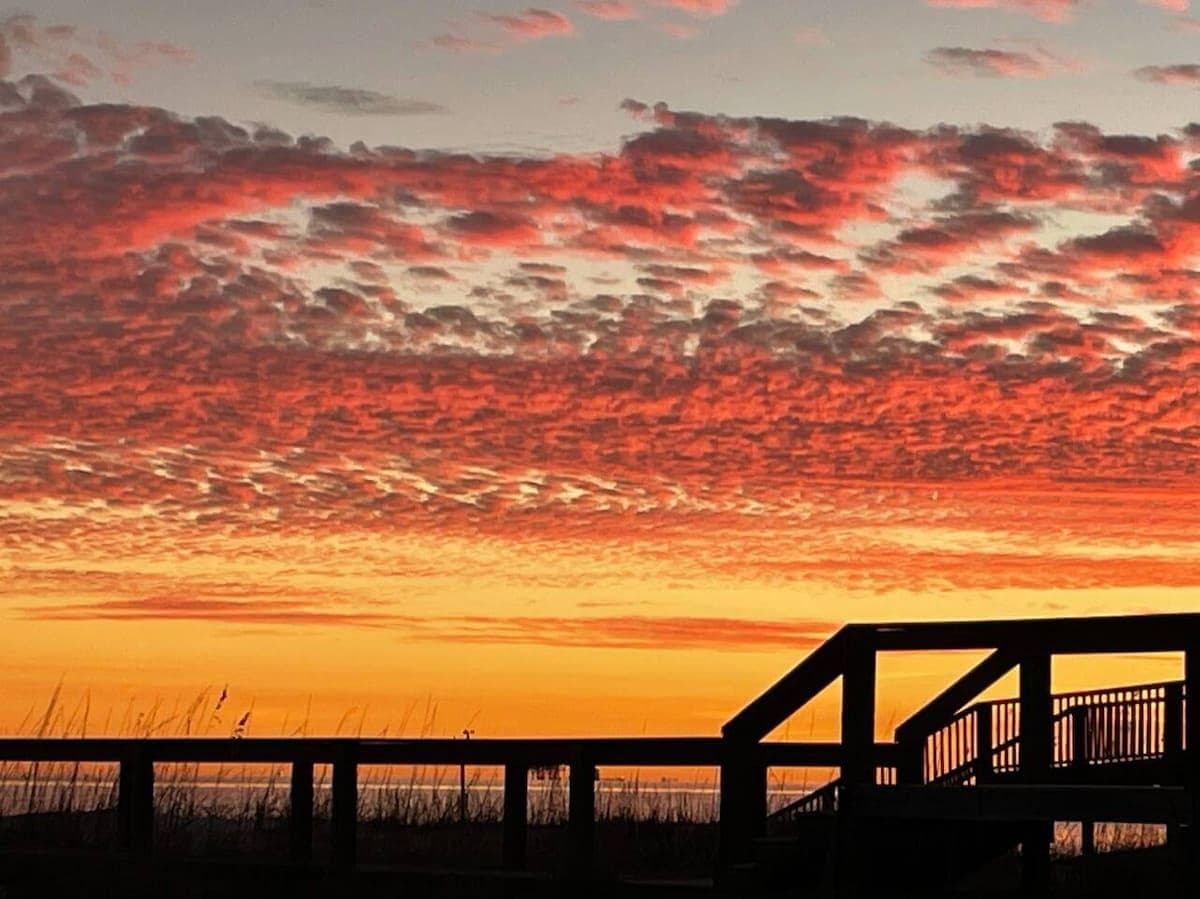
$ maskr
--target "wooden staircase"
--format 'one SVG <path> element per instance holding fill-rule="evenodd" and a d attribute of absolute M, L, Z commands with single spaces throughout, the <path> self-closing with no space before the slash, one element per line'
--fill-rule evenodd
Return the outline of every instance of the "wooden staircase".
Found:
<path fill-rule="evenodd" d="M 1079 785 L 1178 785 L 1181 781 L 1181 740 L 1185 698 L 1183 681 L 1174 681 L 1052 695 L 1053 748 L 1050 783 Z M 875 818 L 857 823 L 853 835 L 857 853 L 871 863 L 858 873 L 858 887 L 886 889 L 897 895 L 933 895 L 1003 855 L 1015 852 L 1028 835 L 1030 824 L 1007 821 L 921 821 Z M 913 716 L 922 726 L 916 734 L 902 725 L 897 732 L 897 743 L 908 748 L 908 759 L 919 758 L 919 766 L 876 768 L 876 784 L 891 785 L 902 781 L 936 790 L 1023 782 L 1019 705 L 1015 698 L 978 702 L 938 719 Z M 766 833 L 754 839 L 753 858 L 732 867 L 729 880 L 732 889 L 749 894 L 824 895 L 833 889 L 843 785 L 839 777 L 767 817 Z M 1090 822 L 1085 822 L 1085 851 Z"/>

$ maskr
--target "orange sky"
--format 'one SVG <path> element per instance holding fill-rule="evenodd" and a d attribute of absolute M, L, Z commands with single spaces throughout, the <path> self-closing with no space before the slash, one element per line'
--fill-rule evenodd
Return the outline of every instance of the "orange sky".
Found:
<path fill-rule="evenodd" d="M 424 115 L 433 104 L 261 78 L 276 99 L 323 109 L 338 140 L 153 106 L 135 71 L 204 59 L 203 49 L 133 43 L 19 16 L 0 23 L 0 672 L 6 686 L 0 726 L 11 731 L 63 681 L 65 716 L 89 696 L 91 729 L 119 727 L 127 708 L 160 715 L 229 684 L 221 729 L 251 709 L 251 733 L 347 729 L 418 733 L 437 707 L 433 733 L 715 733 L 723 721 L 845 621 L 1194 610 L 1200 582 L 1200 284 L 1196 125 L 1144 133 L 1060 118 L 1053 126 L 902 124 L 843 116 L 757 116 L 614 98 L 626 136 L 595 137 L 591 147 L 472 152 L 350 142 L 363 115 Z M 921 656 L 883 668 L 882 730 L 970 662 Z M 1175 659 L 1063 665 L 1060 685 L 1174 678 Z M 942 46 L 921 64 L 958 76 L 1026 77 L 1030 63 Z M 495 14 L 486 21 L 509 34 L 497 57 L 576 32 L 566 17 Z M 715 30 L 744 21 L 738 3 L 667 5 Z M 1063 29 L 1083 7 L 1066 3 L 992 4 Z M 833 705 L 825 701 L 791 731 L 828 735 Z M 1182 75 L 1139 69 L 1134 81 L 1163 87 Z M 1038 49 L 1041 77 L 1070 66 Z M 125 66 L 104 80 L 100 57 Z"/>
<path fill-rule="evenodd" d="M 594 518 L 556 509 L 531 514 L 520 533 L 445 530 L 436 534 L 346 528 L 326 534 L 275 526 L 240 533 L 225 526 L 175 528 L 139 519 L 134 526 L 98 509 L 41 524 L 46 536 L 9 571 L 7 593 L 13 608 L 4 636 L 10 673 L 6 722 L 43 704 L 60 676 L 65 679 L 64 708 L 91 693 L 93 729 L 104 713 L 186 706 L 203 688 L 230 685 L 229 722 L 253 706 L 253 733 L 272 734 L 293 729 L 307 714 L 312 731 L 419 732 L 454 734 L 469 722 L 480 734 L 712 733 L 739 707 L 845 620 L 1071 614 L 1187 609 L 1194 570 L 1185 533 L 1194 498 L 1131 488 L 1102 490 L 1105 517 L 1081 496 L 942 486 L 922 500 L 910 489 L 825 488 L 794 500 L 810 512 L 694 515 L 658 511 Z M 885 730 L 976 658 L 970 654 L 886 658 L 881 669 L 880 725 Z M 1178 677 L 1177 659 L 1080 660 L 1058 666 L 1060 687 Z M 836 692 L 792 723 L 791 735 L 830 735 L 836 728 Z M 1121 520 L 1153 507 L 1157 533 L 1133 539 Z"/>

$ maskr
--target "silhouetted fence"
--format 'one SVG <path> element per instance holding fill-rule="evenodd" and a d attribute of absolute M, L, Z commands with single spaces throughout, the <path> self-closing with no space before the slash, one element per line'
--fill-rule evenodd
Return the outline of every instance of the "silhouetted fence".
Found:
<path fill-rule="evenodd" d="M 1185 750 L 1200 743 L 1200 716 L 1187 715 L 1185 699 L 1200 689 L 1200 614 L 1064 619 L 847 625 L 729 721 L 718 738 L 387 740 L 339 739 L 0 739 L 0 762 L 118 763 L 118 818 L 121 846 L 137 856 L 153 849 L 155 765 L 175 762 L 290 765 L 289 821 L 291 858 L 306 861 L 313 853 L 314 765 L 332 766 L 330 831 L 333 869 L 348 872 L 357 864 L 359 766 L 484 766 L 504 769 L 502 864 L 514 872 L 526 866 L 530 770 L 567 767 L 567 846 L 562 874 L 572 879 L 594 875 L 598 767 L 719 767 L 718 881 L 752 868 L 767 825 L 768 768 L 837 768 L 839 778 L 772 816 L 776 821 L 823 814 L 835 817 L 831 871 L 841 893 L 852 894 L 856 877 L 868 871 L 858 822 L 913 822 L 918 829 L 942 821 L 1009 823 L 986 832 L 991 851 L 1021 846 L 1025 887 L 1036 893 L 1048 882 L 1050 825 L 1056 821 L 1112 821 L 1166 823 L 1178 838 L 1180 826 L 1200 822 L 1200 755 Z M 876 739 L 876 664 L 884 651 L 986 650 L 989 654 L 896 728 L 894 743 Z M 1051 661 L 1058 654 L 1174 652 L 1183 654 L 1184 680 L 1054 695 L 1051 691 Z M 842 697 L 839 742 L 769 742 L 764 739 L 839 678 Z M 1018 697 L 979 703 L 977 697 L 1013 669 L 1018 673 Z M 1199 826 L 1186 830 L 1192 855 L 1200 856 Z M 918 852 L 937 840 L 917 841 Z"/>

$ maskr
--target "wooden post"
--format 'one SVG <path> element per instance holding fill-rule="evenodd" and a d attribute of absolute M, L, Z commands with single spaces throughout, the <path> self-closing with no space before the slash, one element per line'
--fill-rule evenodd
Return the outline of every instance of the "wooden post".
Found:
<path fill-rule="evenodd" d="M 504 868 L 511 870 L 522 870 L 525 865 L 527 840 L 528 806 L 528 769 L 525 765 L 515 764 L 507 764 L 504 770 L 504 795 L 502 861 Z"/>
<path fill-rule="evenodd" d="M 1163 756 L 1172 782 L 1183 783 L 1183 777 L 1184 695 L 1182 683 L 1166 684 L 1164 696 L 1163 739 Z"/>
<path fill-rule="evenodd" d="M 309 761 L 293 761 L 291 765 L 289 804 L 290 851 L 293 859 L 303 861 L 312 858 L 313 838 L 313 763 Z"/>
<path fill-rule="evenodd" d="M 983 784 L 992 780 L 994 774 L 992 706 L 985 703 L 975 707 L 975 775 L 977 784 Z"/>
<path fill-rule="evenodd" d="M 1045 652 L 1027 654 L 1022 657 L 1019 673 L 1020 733 L 1020 772 L 1022 781 L 1029 784 L 1049 784 L 1053 757 L 1053 730 L 1051 682 L 1051 656 Z M 1026 896 L 1042 896 L 1048 892 L 1050 879 L 1050 845 L 1053 822 L 1030 822 L 1022 841 L 1022 884 Z"/>
<path fill-rule="evenodd" d="M 719 884 L 734 864 L 747 860 L 750 853 L 750 841 L 746 824 L 744 793 L 742 786 L 744 768 L 743 753 L 730 738 L 725 738 L 726 750 L 719 774 L 719 798 L 717 880 Z"/>
<path fill-rule="evenodd" d="M 863 636 L 848 642 L 846 653 L 846 665 L 842 678 L 841 737 L 843 752 L 841 775 L 844 784 L 874 784 L 874 747 L 876 656 L 874 648 Z"/>
<path fill-rule="evenodd" d="M 1181 784 L 1185 781 L 1183 743 L 1184 719 L 1184 696 L 1182 683 L 1167 684 L 1164 693 L 1163 729 L 1163 761 L 1166 771 L 1166 779 L 1169 783 Z M 1170 824 L 1167 829 L 1167 843 L 1177 849 L 1181 846 L 1182 829 L 1178 824 Z"/>
<path fill-rule="evenodd" d="M 118 817 L 118 827 L 119 841 L 122 848 L 138 853 L 147 853 L 152 850 L 154 818 L 154 769 L 149 747 L 142 743 L 136 743 L 119 762 Z"/>
<path fill-rule="evenodd" d="M 1194 637 L 1185 651 L 1184 691 L 1188 707 L 1184 716 L 1183 757 L 1184 761 L 1183 782 L 1188 792 L 1191 815 L 1182 843 L 1186 856 L 1183 868 L 1185 875 L 1185 895 L 1192 897 L 1200 896 L 1200 715 L 1196 707 L 1200 702 L 1200 638 Z"/>
<path fill-rule="evenodd" d="M 897 775 L 896 780 L 897 784 L 914 785 L 924 784 L 924 755 L 926 738 L 911 736 L 898 743 Z"/>
<path fill-rule="evenodd" d="M 720 803 L 718 827 L 718 879 L 727 874 L 732 865 L 752 859 L 754 839 L 765 833 L 767 811 L 768 769 L 754 758 L 756 743 L 736 743 L 726 740 L 728 747 L 720 772 Z"/>
<path fill-rule="evenodd" d="M 578 754 L 570 763 L 568 809 L 568 876 L 574 880 L 586 880 L 592 876 L 595 850 L 595 788 L 596 768 L 593 761 Z"/>
<path fill-rule="evenodd" d="M 353 743 L 346 743 L 338 747 L 333 765 L 331 823 L 332 858 L 333 866 L 342 871 L 352 870 L 356 862 L 357 842 L 357 767 L 356 752 Z"/>
<path fill-rule="evenodd" d="M 863 887 L 861 878 L 864 868 L 861 852 L 862 834 L 855 817 L 854 793 L 875 784 L 874 740 L 876 692 L 876 650 L 868 634 L 857 634 L 847 641 L 842 679 L 841 726 L 842 761 L 841 768 L 842 789 L 839 801 L 834 879 L 836 893 L 841 896 L 857 895 Z"/>

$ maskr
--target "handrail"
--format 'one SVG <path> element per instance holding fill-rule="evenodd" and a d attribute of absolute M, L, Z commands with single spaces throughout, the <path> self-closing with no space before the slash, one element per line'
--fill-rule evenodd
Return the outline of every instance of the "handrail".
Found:
<path fill-rule="evenodd" d="M 1019 664 L 1021 655 L 1013 650 L 999 649 L 990 654 L 896 727 L 895 732 L 897 741 L 905 742 L 911 739 L 921 739 L 940 727 L 945 721 L 947 715 L 953 716 L 963 703 L 976 697 Z"/>
<path fill-rule="evenodd" d="M 891 651 L 992 650 L 996 668 L 1012 654 L 1023 655 L 1033 652 L 1049 655 L 1091 654 L 1095 653 L 1183 651 L 1200 641 L 1200 613 L 1158 613 L 1154 614 L 1020 619 L 861 623 L 845 625 L 815 649 L 802 662 L 736 714 L 721 730 L 724 736 L 749 742 L 760 740 L 794 714 L 845 671 L 847 650 L 852 644 L 871 654 Z"/>
<path fill-rule="evenodd" d="M 1056 701 L 1068 698 L 1081 698 L 1115 693 L 1132 692 L 1139 692 L 1166 688 L 1185 683 L 1181 680 L 1167 680 L 1103 688 L 1096 688 L 1057 694 L 1052 698 Z"/>
<path fill-rule="evenodd" d="M 1056 734 L 1052 764 L 1056 769 L 1081 764 L 1100 764 L 1161 758 L 1169 752 L 1164 725 L 1167 712 L 1142 718 L 1138 722 L 1155 729 L 1160 745 L 1152 746 L 1147 733 L 1135 732 L 1135 751 L 1124 751 L 1129 740 L 1103 742 L 1104 731 L 1094 735 L 1086 726 L 1087 742 L 1081 755 L 1076 744 L 1075 718 L 1081 713 L 1090 716 L 1110 710 L 1129 710 L 1153 703 L 1165 703 L 1173 687 L 1183 696 L 1183 681 L 1164 681 L 1132 685 L 1065 692 L 1053 696 L 1052 732 Z M 1019 700 L 1006 698 L 980 701 L 960 709 L 939 727 L 925 735 L 922 748 L 922 781 L 929 786 L 963 786 L 978 783 L 981 773 L 1006 774 L 1019 771 L 1020 731 L 1003 736 L 998 742 L 990 740 L 986 768 L 982 765 L 983 757 L 971 740 L 962 740 L 948 754 L 966 751 L 967 757 L 940 771 L 929 762 L 939 756 L 930 753 L 928 743 L 946 732 L 965 731 L 973 736 L 979 733 L 974 719 L 987 714 L 989 723 L 986 733 L 993 737 L 996 717 L 1007 721 L 1007 726 L 1015 727 L 1016 717 L 1011 715 L 1006 719 L 995 714 L 999 710 L 1015 710 Z M 774 812 L 768 820 L 777 822 L 805 815 L 836 810 L 841 780 L 837 778 Z M 1114 695 L 1120 697 L 1096 702 L 1090 700 Z"/>
<path fill-rule="evenodd" d="M 857 625 L 846 625 L 823 642 L 788 673 L 742 709 L 722 727 L 722 734 L 727 738 L 750 742 L 761 740 L 775 728 L 843 674 L 845 649 L 853 634 L 862 629 Z"/>
<path fill-rule="evenodd" d="M 767 816 L 767 821 L 791 820 L 796 817 L 807 814 L 836 812 L 842 780 L 838 777 L 813 790 L 796 800 L 784 806 Z M 876 766 L 876 785 L 896 785 L 896 769 L 891 766 Z"/>
<path fill-rule="evenodd" d="M 1057 735 L 1074 708 L 1131 708 L 1142 704 L 1164 702 L 1171 687 L 1182 687 L 1182 681 L 1164 681 L 1132 685 L 1065 692 L 1052 696 L 1055 712 L 1051 723 Z M 992 714 L 991 730 L 995 727 L 995 718 L 1001 718 L 1010 729 L 1016 726 L 1016 715 L 1009 714 L 1005 719 L 994 713 L 999 710 L 1015 711 L 1018 700 L 1000 699 L 977 702 L 960 710 L 940 727 L 930 732 L 925 739 L 926 751 L 923 755 L 926 763 L 925 780 L 929 783 L 952 781 L 967 767 L 979 768 L 979 749 L 972 742 L 976 730 L 971 730 L 972 739 L 960 741 L 953 749 L 968 750 L 970 755 L 941 770 L 928 764 L 936 756 L 927 753 L 929 741 L 937 743 L 940 735 L 962 729 L 964 723 L 979 715 Z M 992 744 L 990 759 L 993 771 L 1015 770 L 1019 767 L 1014 749 L 1019 746 L 1019 736 L 1015 731 L 1010 734 L 993 734 L 1002 738 Z M 1056 740 L 1053 764 L 1060 767 L 1074 762 L 1073 747 L 1069 738 Z M 1147 723 L 1161 731 L 1164 714 L 1147 718 Z M 1148 758 L 1163 754 L 1149 752 L 1145 745 L 1141 751 L 1132 757 Z M 1097 703 L 1089 699 L 1115 695 L 1121 697 Z"/>
<path fill-rule="evenodd" d="M 195 738 L 0 738 L 0 762 L 119 762 L 136 752 L 155 762 L 292 763 L 333 764 L 347 751 L 352 751 L 360 765 L 425 765 L 432 764 L 494 766 L 521 764 L 531 767 L 569 763 L 581 757 L 596 765 L 682 766 L 719 767 L 736 751 L 739 760 L 766 766 L 793 767 L 837 767 L 844 755 L 840 742 L 768 742 L 735 747 L 720 737 L 694 737 L 483 739 L 237 738 L 199 737 Z M 876 743 L 875 756 L 879 765 L 895 764 L 895 743 Z"/>

